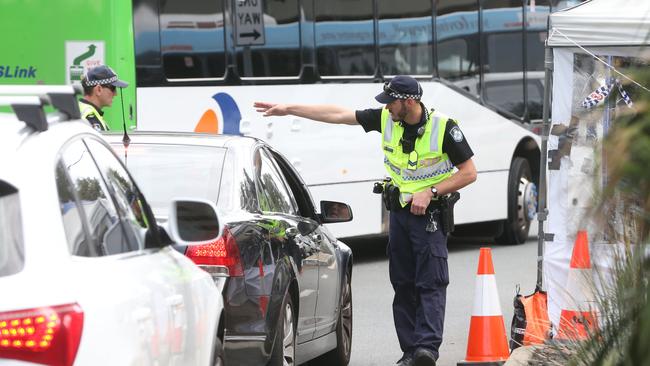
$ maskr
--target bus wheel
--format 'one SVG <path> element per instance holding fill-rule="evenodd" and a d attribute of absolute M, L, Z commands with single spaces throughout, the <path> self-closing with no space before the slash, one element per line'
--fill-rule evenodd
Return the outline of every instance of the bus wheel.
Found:
<path fill-rule="evenodd" d="M 515 157 L 512 161 L 509 174 L 508 189 L 508 218 L 503 224 L 503 231 L 501 235 L 495 238 L 496 242 L 500 244 L 521 244 L 527 239 L 531 222 L 535 216 L 537 208 L 537 188 L 532 179 L 532 175 L 530 166 L 527 160 L 521 157 Z"/>

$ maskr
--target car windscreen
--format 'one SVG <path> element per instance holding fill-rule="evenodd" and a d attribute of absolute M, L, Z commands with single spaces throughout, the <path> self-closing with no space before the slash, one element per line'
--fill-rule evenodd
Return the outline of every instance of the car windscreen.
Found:
<path fill-rule="evenodd" d="M 12 275 L 21 271 L 24 266 L 24 244 L 22 234 L 22 226 L 18 190 L 9 184 L 0 180 L 0 277 Z"/>
<path fill-rule="evenodd" d="M 112 145 L 118 155 L 124 162 L 142 192 L 157 218 L 167 218 L 171 198 L 188 198 L 208 200 L 212 202 L 217 201 L 226 149 L 217 147 L 184 145 L 158 144 L 132 144 L 126 150 L 122 145 Z"/>

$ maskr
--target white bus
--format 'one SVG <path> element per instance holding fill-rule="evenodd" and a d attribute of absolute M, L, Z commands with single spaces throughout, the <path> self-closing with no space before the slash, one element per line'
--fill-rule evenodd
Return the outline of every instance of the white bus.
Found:
<path fill-rule="evenodd" d="M 102 18 L 109 34 L 96 34 L 93 27 L 66 32 L 66 45 L 84 51 L 82 40 L 95 38 L 94 58 L 104 46 L 104 60 L 137 88 L 126 90 L 121 112 L 111 114 L 111 129 L 122 128 L 122 120 L 140 130 L 196 131 L 254 136 L 267 141 L 287 156 L 304 178 L 316 200 L 327 199 L 350 203 L 354 213 L 354 221 L 330 227 L 338 237 L 366 236 L 387 233 L 387 214 L 378 195 L 372 193 L 373 183 L 385 176 L 379 133 L 366 134 L 360 126 L 333 126 L 294 117 L 263 118 L 253 110 L 253 101 L 336 104 L 355 109 L 380 107 L 373 97 L 381 91 L 383 82 L 400 73 L 418 78 L 424 88 L 423 102 L 457 120 L 472 146 L 478 174 L 477 182 L 462 190 L 455 214 L 458 235 L 469 231 L 497 237 L 500 243 L 521 243 L 526 239 L 535 208 L 540 151 L 537 136 L 530 132 L 530 121 L 541 119 L 543 54 L 547 19 L 551 5 L 548 0 L 491 1 L 467 0 L 134 0 L 97 1 L 98 5 L 80 5 L 71 0 L 62 0 L 58 7 L 76 3 L 68 12 L 83 11 L 87 18 Z M 66 55 L 71 61 L 62 67 L 62 73 L 85 65 L 80 56 Z M 40 12 L 27 4 L 12 6 L 33 17 Z"/>
<path fill-rule="evenodd" d="M 481 8 L 478 1 L 441 1 L 413 0 L 398 2 L 390 0 L 268 1 L 241 1 L 222 5 L 192 2 L 195 8 L 180 0 L 175 8 L 169 0 L 160 9 L 159 45 L 144 41 L 149 31 L 138 28 L 138 12 L 146 8 L 136 8 L 136 60 L 151 61 L 138 66 L 138 128 L 146 130 L 213 131 L 221 133 L 241 133 L 266 140 L 285 154 L 301 173 L 316 200 L 329 199 L 347 202 L 353 208 L 354 220 L 350 223 L 330 227 L 340 237 L 360 236 L 387 233 L 387 218 L 379 196 L 372 193 L 373 182 L 381 180 L 385 175 L 379 133 L 366 134 L 359 126 L 333 126 L 294 117 L 260 117 L 252 107 L 254 101 L 339 104 L 354 109 L 379 107 L 373 97 L 381 91 L 383 81 L 397 74 L 409 74 L 419 79 L 424 89 L 423 102 L 458 120 L 474 151 L 478 175 L 476 183 L 462 190 L 455 218 L 457 224 L 473 224 L 472 233 L 479 229 L 508 243 L 520 243 L 527 237 L 530 220 L 534 217 L 539 159 L 538 139 L 521 125 L 541 117 L 542 93 L 539 74 L 543 66 L 543 48 L 549 5 L 539 1 L 532 6 L 515 1 L 484 2 Z M 155 49 L 159 58 L 154 60 L 138 50 Z M 249 24 L 246 19 L 259 13 L 259 23 Z M 215 24 L 215 28 L 205 28 L 206 23 Z M 258 38 L 245 36 L 257 32 Z"/>

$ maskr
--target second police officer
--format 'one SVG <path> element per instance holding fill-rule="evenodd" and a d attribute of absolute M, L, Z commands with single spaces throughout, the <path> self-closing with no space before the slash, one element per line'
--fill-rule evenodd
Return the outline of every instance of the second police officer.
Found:
<path fill-rule="evenodd" d="M 359 110 L 355 111 L 335 105 L 276 104 L 264 102 L 255 102 L 254 107 L 265 116 L 293 115 L 332 124 L 360 124 L 366 132 L 377 131 L 381 133 L 385 167 L 391 179 L 389 184 L 398 188 L 398 193 L 390 203 L 390 217 L 388 253 L 390 280 L 394 290 L 393 311 L 394 322 L 400 346 L 403 354 L 397 363 L 403 366 L 413 365 L 422 366 L 435 365 L 442 340 L 446 298 L 446 289 L 449 282 L 447 258 L 447 232 L 441 226 L 440 204 L 442 197 L 458 190 L 476 180 L 476 170 L 472 159 L 473 153 L 463 133 L 455 121 L 433 109 L 429 111 L 421 101 L 422 89 L 418 81 L 408 76 L 397 76 L 384 85 L 384 91 L 375 97 L 378 102 L 385 104 L 384 108 Z"/>
<path fill-rule="evenodd" d="M 79 100 L 79 106 L 82 118 L 86 119 L 90 123 L 92 127 L 99 131 L 107 131 L 109 128 L 103 117 L 104 113 L 102 108 L 111 106 L 114 98 L 117 93 L 117 88 L 125 88 L 129 84 L 119 79 L 117 75 L 110 67 L 103 65 L 89 69 L 80 81 L 84 91 L 84 97 Z"/>

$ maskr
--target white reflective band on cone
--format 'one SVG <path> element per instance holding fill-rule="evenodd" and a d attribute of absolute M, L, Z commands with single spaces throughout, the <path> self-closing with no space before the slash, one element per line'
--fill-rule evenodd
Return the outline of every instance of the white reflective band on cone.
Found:
<path fill-rule="evenodd" d="M 475 285 L 474 304 L 472 312 L 472 316 L 501 316 L 502 314 L 499 301 L 495 275 L 477 275 Z"/>

